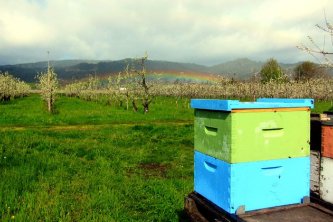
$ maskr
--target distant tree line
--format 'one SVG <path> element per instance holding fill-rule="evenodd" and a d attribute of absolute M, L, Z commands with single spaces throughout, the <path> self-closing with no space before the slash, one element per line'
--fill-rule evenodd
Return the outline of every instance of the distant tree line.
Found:
<path fill-rule="evenodd" d="M 271 58 L 263 65 L 260 71 L 260 79 L 262 83 L 272 82 L 272 81 L 281 83 L 290 80 L 302 81 L 306 81 L 312 79 L 327 78 L 328 76 L 327 69 L 324 67 L 312 62 L 308 61 L 303 62 L 297 65 L 294 69 L 292 73 L 287 74 L 281 67 L 275 59 Z"/>

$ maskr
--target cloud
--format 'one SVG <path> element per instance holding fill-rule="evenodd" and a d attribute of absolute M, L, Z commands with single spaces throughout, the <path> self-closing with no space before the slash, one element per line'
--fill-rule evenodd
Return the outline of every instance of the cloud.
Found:
<path fill-rule="evenodd" d="M 121 59 L 127 57 L 142 56 L 146 50 L 152 59 L 161 59 L 209 64 L 242 57 L 248 57 L 254 59 L 262 59 L 274 57 L 284 62 L 294 62 L 300 59 L 304 59 L 304 53 L 297 50 L 295 46 L 307 41 L 305 36 L 312 35 L 319 43 L 323 36 L 313 27 L 324 20 L 323 11 L 332 8 L 333 2 L 326 0 L 313 1 L 289 0 L 273 1 L 255 0 L 251 1 L 241 0 L 230 1 L 224 0 L 212 0 L 208 1 L 190 0 L 169 1 L 165 0 L 143 0 L 139 1 L 131 0 L 84 0 L 78 1 L 56 0 L 0 0 L 0 64 L 46 60 L 46 51 L 51 50 L 51 59 Z"/>
<path fill-rule="evenodd" d="M 1 14 L 0 19 L 1 34 L 0 36 L 2 45 L 3 43 L 15 46 L 23 45 L 36 44 L 36 42 L 40 42 L 43 36 L 47 36 L 48 30 L 47 24 L 33 15 L 39 11 L 35 6 L 31 4 L 27 4 L 26 2 L 22 1 L 16 3 L 15 1 L 5 1 L 1 2 L 1 6 L 0 10 Z"/>

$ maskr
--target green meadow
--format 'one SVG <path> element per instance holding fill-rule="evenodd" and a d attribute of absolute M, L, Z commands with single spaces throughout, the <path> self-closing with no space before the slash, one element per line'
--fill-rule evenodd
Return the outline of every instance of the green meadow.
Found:
<path fill-rule="evenodd" d="M 108 105 L 104 102 L 89 102 L 74 98 L 59 96 L 56 105 L 57 109 L 54 115 L 48 114 L 38 94 L 0 104 L 0 221 L 167 221 L 184 221 L 183 204 L 184 196 L 193 190 L 193 110 L 189 108 L 188 100 L 181 100 L 177 105 L 173 97 L 159 97 L 152 103 L 150 112 L 144 115 L 141 109 L 138 113 L 123 108 Z M 316 103 L 315 113 L 330 110 L 333 105 L 329 102 Z"/>

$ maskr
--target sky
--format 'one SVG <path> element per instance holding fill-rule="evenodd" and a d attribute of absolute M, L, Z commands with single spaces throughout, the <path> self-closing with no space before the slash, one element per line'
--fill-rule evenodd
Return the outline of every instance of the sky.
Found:
<path fill-rule="evenodd" d="M 311 36 L 321 46 L 333 49 L 324 33 L 314 26 L 318 24 L 325 25 L 325 11 L 328 21 L 333 21 L 333 0 L 177 0 L 4 0 L 0 0 L 0 65 L 23 63 L 51 60 L 76 59 L 103 60 L 115 60 L 140 57 L 147 52 L 149 59 L 196 63 L 204 65 L 212 65 L 244 57 L 257 61 L 264 61 L 270 58 L 276 58 L 279 62 L 290 63 L 307 60 L 313 60 L 313 57 L 295 47 L 302 44 L 311 45 L 306 36 Z"/>

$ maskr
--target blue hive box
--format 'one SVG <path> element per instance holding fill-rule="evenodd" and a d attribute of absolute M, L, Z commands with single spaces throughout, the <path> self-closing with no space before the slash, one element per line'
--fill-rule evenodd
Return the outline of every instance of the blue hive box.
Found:
<path fill-rule="evenodd" d="M 197 109 L 201 109 L 219 111 L 228 111 L 242 109 L 254 109 L 277 108 L 290 108 L 305 107 L 314 108 L 314 99 L 298 99 L 276 98 L 259 98 L 254 102 L 241 102 L 238 100 L 229 100 L 207 99 L 191 99 L 191 107 Z"/>
<path fill-rule="evenodd" d="M 231 164 L 196 151 L 195 150 L 194 163 L 194 190 L 215 204 L 231 214 L 235 214 L 238 209 L 249 211 L 278 206 L 302 203 L 303 198 L 309 196 L 310 188 L 310 158 L 306 157 L 272 160 L 266 161 L 250 162 Z"/>

